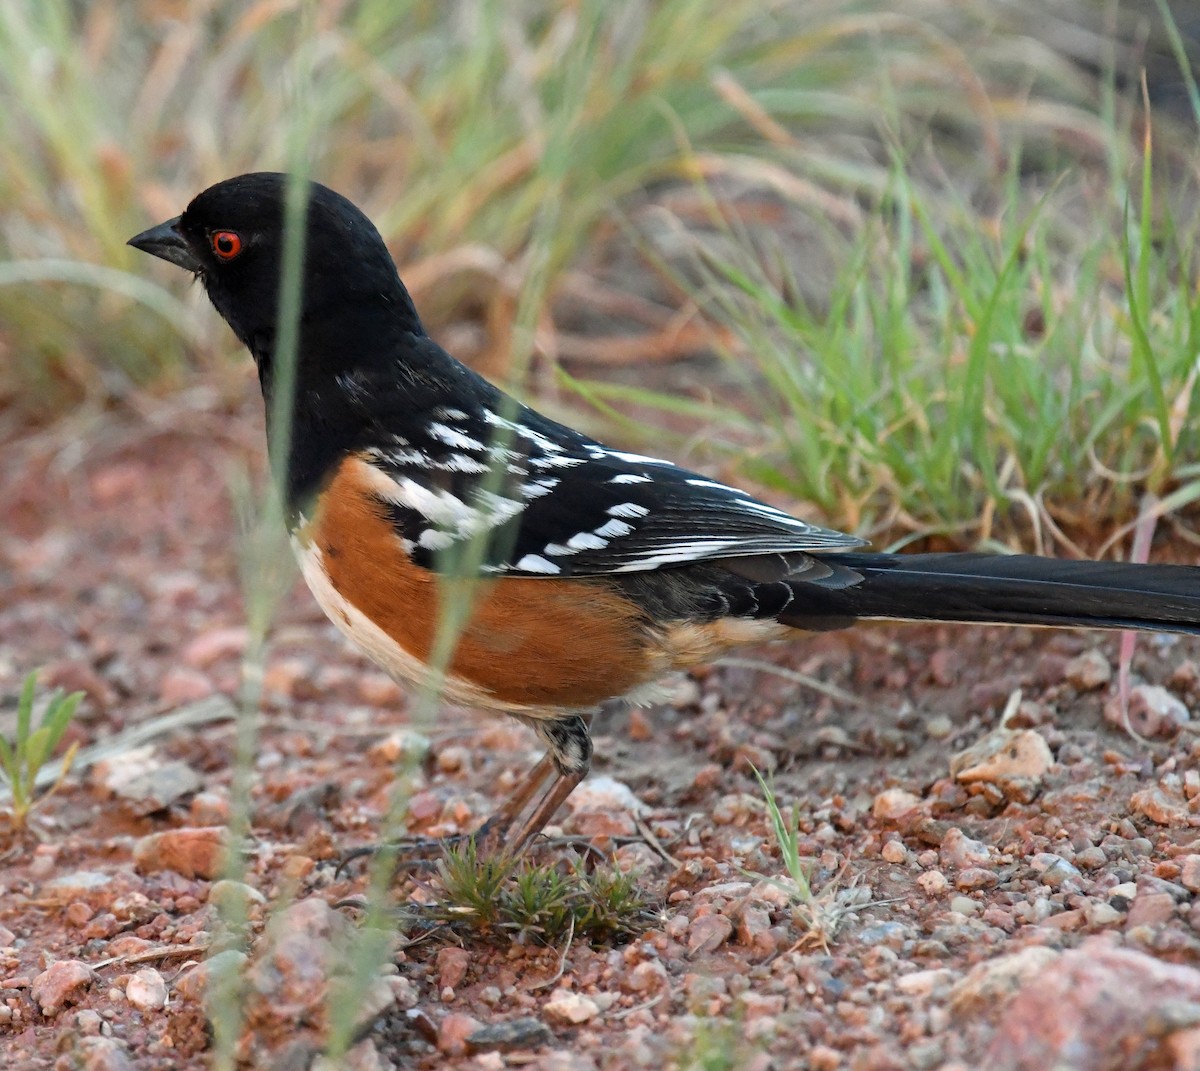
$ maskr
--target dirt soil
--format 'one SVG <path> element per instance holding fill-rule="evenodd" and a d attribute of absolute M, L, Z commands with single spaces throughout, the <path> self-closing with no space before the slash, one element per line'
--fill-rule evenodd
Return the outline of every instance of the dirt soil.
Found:
<path fill-rule="evenodd" d="M 809 637 L 746 655 L 838 687 L 851 698 L 825 695 L 774 671 L 719 665 L 680 682 L 668 704 L 600 719 L 593 776 L 561 818 L 562 830 L 588 835 L 638 876 L 657 909 L 647 931 L 620 945 L 519 942 L 502 933 L 418 942 L 385 968 L 346 1068 L 684 1068 L 1200 1068 L 1200 721 L 1200 640 L 1143 637 L 1133 659 L 1135 736 L 1113 720 L 1118 637 L 1069 632 L 894 626 Z M 80 769 L 37 814 L 35 835 L 0 843 L 0 1063 L 6 1068 L 205 1068 L 212 1036 L 203 1001 L 220 828 L 229 814 L 236 728 L 218 698 L 237 694 L 245 630 L 228 474 L 233 464 L 262 469 L 259 404 L 247 380 L 246 402 L 231 410 L 202 390 L 127 413 L 9 438 L 0 480 L 0 727 L 8 734 L 21 677 L 42 666 L 42 682 L 87 693 L 71 733 L 85 749 L 176 711 L 184 724 Z M 363 891 L 362 871 L 334 874 L 341 852 L 372 840 L 386 804 L 394 756 L 409 745 L 406 694 L 345 645 L 298 583 L 274 627 L 252 789 L 252 837 L 248 876 L 254 996 L 240 1052 L 247 1067 L 314 1067 L 332 936 L 359 924 L 354 912 L 328 906 Z M 500 717 L 450 708 L 419 730 L 429 747 L 409 805 L 409 828 L 432 836 L 474 827 L 538 755 L 532 735 Z M 811 861 L 812 904 L 792 897 L 751 767 L 772 771 L 780 800 L 799 806 L 800 852 Z M 291 903 L 270 939 L 263 926 L 280 897 Z M 1017 689 L 1022 697 L 1001 730 L 1001 713 Z"/>

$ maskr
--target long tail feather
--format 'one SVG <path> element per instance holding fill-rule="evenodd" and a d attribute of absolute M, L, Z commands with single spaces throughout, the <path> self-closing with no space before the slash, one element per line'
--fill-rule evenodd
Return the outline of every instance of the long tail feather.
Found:
<path fill-rule="evenodd" d="M 860 583 L 834 589 L 798 580 L 793 584 L 795 597 L 778 620 L 801 628 L 828 627 L 853 619 L 892 619 L 1145 630 L 1200 634 L 1200 567 L 1050 559 L 1036 556 L 947 553 L 906 555 L 852 553 L 821 556 L 823 561 L 850 568 L 864 577 Z"/>

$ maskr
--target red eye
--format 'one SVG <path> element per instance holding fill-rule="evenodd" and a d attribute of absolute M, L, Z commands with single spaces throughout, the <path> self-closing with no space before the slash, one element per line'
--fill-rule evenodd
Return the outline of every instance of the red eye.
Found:
<path fill-rule="evenodd" d="M 213 232 L 210 237 L 210 242 L 213 252 L 220 260 L 229 261 L 238 256 L 242 250 L 242 239 L 236 232 L 225 230 Z"/>

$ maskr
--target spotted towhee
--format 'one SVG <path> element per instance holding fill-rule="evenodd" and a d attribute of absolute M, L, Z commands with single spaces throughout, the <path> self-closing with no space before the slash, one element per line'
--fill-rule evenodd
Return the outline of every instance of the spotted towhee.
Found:
<path fill-rule="evenodd" d="M 522 405 L 455 360 L 427 335 L 380 234 L 350 200 L 314 183 L 308 193 L 290 447 L 275 463 L 284 487 L 292 541 L 308 585 L 332 622 L 393 676 L 428 683 L 446 577 L 478 577 L 470 611 L 439 683 L 449 698 L 510 713 L 532 726 L 549 750 L 491 827 L 517 851 L 541 830 L 589 768 L 592 747 L 585 716 L 606 698 L 641 695 L 665 672 L 705 662 L 731 647 L 875 618 L 1200 632 L 1200 568 L 974 554 L 873 554 L 856 550 L 862 540 L 802 521 L 745 493 L 666 461 L 611 448 Z M 259 172 L 226 180 L 197 195 L 183 214 L 133 238 L 130 244 L 191 271 L 255 360 L 269 415 L 273 411 L 287 178 Z M 511 828 L 552 773 L 556 779 L 519 828 Z"/>

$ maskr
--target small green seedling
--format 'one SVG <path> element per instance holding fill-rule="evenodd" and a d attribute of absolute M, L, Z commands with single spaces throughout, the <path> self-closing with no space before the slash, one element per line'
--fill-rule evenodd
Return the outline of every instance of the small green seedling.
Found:
<path fill-rule="evenodd" d="M 799 811 L 794 804 L 784 813 L 771 784 L 756 768 L 751 767 L 763 793 L 767 812 L 783 864 L 791 883 L 758 874 L 754 875 L 788 892 L 792 900 L 792 919 L 804 932 L 796 947 L 818 947 L 826 951 L 850 910 L 866 906 L 853 882 L 847 887 L 839 888 L 840 877 L 814 892 L 810 880 L 810 871 L 800 854 Z"/>
<path fill-rule="evenodd" d="M 37 792 L 38 773 L 56 749 L 72 719 L 83 693 L 79 691 L 65 696 L 59 690 L 52 694 L 37 728 L 32 730 L 32 719 L 37 676 L 35 672 L 26 676 L 18 702 L 15 740 L 10 741 L 0 734 L 0 779 L 7 783 L 11 796 L 9 811 L 11 825 L 14 830 L 24 830 L 30 812 L 58 790 L 70 769 L 78 747 L 78 742 L 72 743 L 64 755 L 60 772 L 51 787 L 39 796 Z"/>

